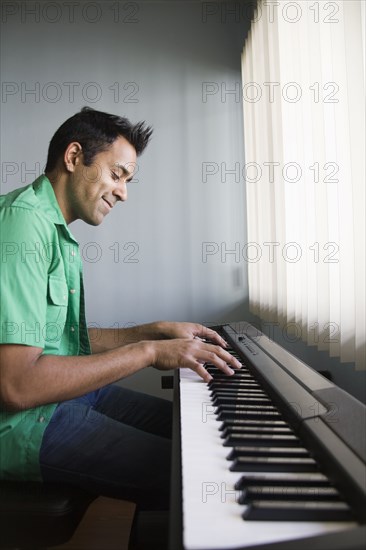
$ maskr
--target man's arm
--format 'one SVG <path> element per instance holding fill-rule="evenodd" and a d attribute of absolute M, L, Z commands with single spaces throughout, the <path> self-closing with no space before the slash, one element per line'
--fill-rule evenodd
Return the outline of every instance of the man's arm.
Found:
<path fill-rule="evenodd" d="M 177 338 L 199 338 L 207 340 L 226 348 L 226 343 L 222 337 L 213 330 L 197 323 L 177 322 L 158 321 L 156 322 L 125 328 L 114 329 L 92 328 L 88 329 L 92 352 L 97 353 L 113 349 L 117 347 L 146 340 L 155 340 Z"/>
<path fill-rule="evenodd" d="M 82 395 L 123 378 L 149 366 L 153 366 L 160 370 L 166 370 L 178 368 L 191 368 L 207 382 L 212 378 L 202 364 L 207 362 L 213 364 L 228 374 L 234 374 L 231 368 L 240 368 L 240 363 L 220 346 L 203 342 L 198 338 L 180 338 L 180 339 L 144 341 L 115 348 L 108 351 L 86 356 L 67 356 L 45 355 L 41 348 L 14 344 L 1 344 L 0 349 L 0 400 L 4 408 L 11 410 L 20 410 L 32 408 L 42 404 L 64 401 Z"/>

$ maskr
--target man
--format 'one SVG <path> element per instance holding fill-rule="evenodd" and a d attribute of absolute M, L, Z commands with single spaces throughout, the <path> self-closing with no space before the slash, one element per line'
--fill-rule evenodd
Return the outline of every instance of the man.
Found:
<path fill-rule="evenodd" d="M 0 477 L 4 479 L 27 479 L 72 483 L 95 493 L 132 500 L 142 508 L 167 508 L 169 495 L 171 402 L 112 385 L 116 381 L 150 366 L 160 369 L 190 368 L 207 381 L 211 378 L 203 366 L 209 361 L 229 375 L 241 364 L 224 349 L 225 343 L 217 333 L 198 324 L 158 322 L 125 329 L 86 330 L 81 262 L 77 243 L 67 225 L 78 219 L 98 226 L 118 201 L 127 201 L 127 183 L 132 179 L 137 156 L 142 154 L 153 131 L 143 123 L 132 125 L 127 119 L 86 108 L 68 120 L 57 130 L 50 143 L 45 173 L 32 184 L 1 197 L 2 256 L 1 275 L 1 320 L 0 395 L 2 411 L 0 422 Z"/>

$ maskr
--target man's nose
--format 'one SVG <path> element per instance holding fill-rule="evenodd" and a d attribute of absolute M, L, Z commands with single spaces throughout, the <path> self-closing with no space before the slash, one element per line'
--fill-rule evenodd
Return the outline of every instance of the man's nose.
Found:
<path fill-rule="evenodd" d="M 119 200 L 123 202 L 127 200 L 128 196 L 127 187 L 127 183 L 124 181 L 120 181 L 113 192 L 114 196 L 116 196 L 117 200 Z"/>

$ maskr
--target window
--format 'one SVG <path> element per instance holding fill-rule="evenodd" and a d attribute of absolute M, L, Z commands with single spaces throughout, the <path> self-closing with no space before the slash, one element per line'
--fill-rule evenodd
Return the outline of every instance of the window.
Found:
<path fill-rule="evenodd" d="M 365 86 L 365 2 L 359 0 L 299 2 L 259 0 L 243 50 L 242 63 L 247 198 L 249 294 L 251 311 L 267 322 L 284 325 L 310 345 L 314 345 L 345 362 L 355 362 L 356 369 L 365 369 Z"/>

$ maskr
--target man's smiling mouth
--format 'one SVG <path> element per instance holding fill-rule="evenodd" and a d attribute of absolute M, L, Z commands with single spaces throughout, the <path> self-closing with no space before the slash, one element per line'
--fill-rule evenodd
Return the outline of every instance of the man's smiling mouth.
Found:
<path fill-rule="evenodd" d="M 106 198 L 102 197 L 103 200 L 106 205 L 107 205 L 108 209 L 112 209 L 113 207 L 113 206 Z"/>

